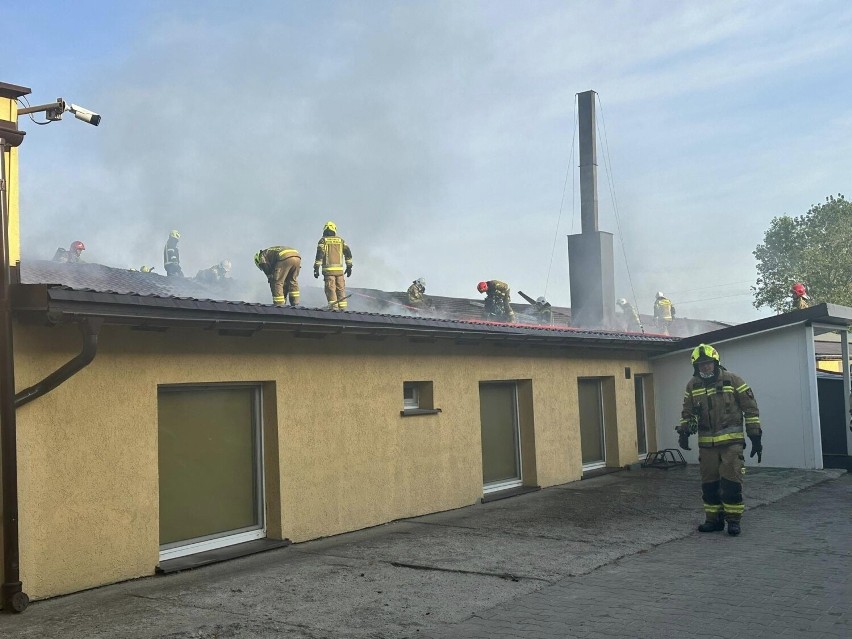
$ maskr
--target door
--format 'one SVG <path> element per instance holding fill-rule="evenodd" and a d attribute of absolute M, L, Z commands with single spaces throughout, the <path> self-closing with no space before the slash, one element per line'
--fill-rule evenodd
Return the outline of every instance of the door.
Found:
<path fill-rule="evenodd" d="M 604 420 L 602 384 L 600 379 L 578 379 L 578 396 L 582 459 L 583 469 L 588 470 L 604 467 L 606 463 L 605 454 Z"/>
<path fill-rule="evenodd" d="M 263 498 L 260 387 L 244 385 L 213 385 L 204 387 L 161 387 L 158 393 L 158 443 L 160 538 L 160 559 L 165 560 L 265 537 Z"/>
<path fill-rule="evenodd" d="M 850 469 L 850 460 L 847 449 L 846 432 L 849 417 L 845 410 L 844 384 L 842 376 L 834 376 L 818 374 L 817 379 L 820 428 L 824 468 L 845 468 Z"/>
<path fill-rule="evenodd" d="M 520 459 L 520 445 L 517 403 L 517 389 L 515 383 L 480 383 L 480 406 L 483 478 L 484 493 L 492 492 L 522 485 L 522 475 Z"/>
<path fill-rule="evenodd" d="M 647 419 L 645 379 L 644 376 L 634 376 L 635 405 L 637 436 L 637 441 L 638 457 L 643 460 L 648 454 L 647 434 Z"/>

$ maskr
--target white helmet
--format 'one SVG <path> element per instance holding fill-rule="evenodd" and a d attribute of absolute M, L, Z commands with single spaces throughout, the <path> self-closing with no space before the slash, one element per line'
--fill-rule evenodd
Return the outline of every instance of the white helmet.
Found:
<path fill-rule="evenodd" d="M 425 288 L 426 284 L 425 278 L 421 277 L 420 277 L 415 280 L 415 283 L 419 285 L 420 287 Z"/>
<path fill-rule="evenodd" d="M 624 306 L 628 304 L 627 300 L 625 298 L 621 298 L 617 300 L 617 304 L 620 306 Z"/>
<path fill-rule="evenodd" d="M 547 302 L 544 296 L 539 296 L 536 300 L 537 303 L 542 304 L 546 304 Z"/>
<path fill-rule="evenodd" d="M 661 299 L 665 297 L 665 296 L 662 291 L 658 291 L 656 294 L 656 299 Z"/>
<path fill-rule="evenodd" d="M 220 268 L 226 272 L 230 272 L 232 265 L 230 260 L 224 259 L 226 260 L 221 261 L 219 265 Z"/>

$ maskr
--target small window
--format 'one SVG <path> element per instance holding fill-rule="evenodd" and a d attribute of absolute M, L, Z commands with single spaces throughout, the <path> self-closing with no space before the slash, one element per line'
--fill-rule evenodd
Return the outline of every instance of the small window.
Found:
<path fill-rule="evenodd" d="M 400 414 L 403 416 L 427 414 L 434 414 L 440 412 L 440 409 L 434 408 L 433 385 L 431 381 L 406 381 L 403 385 L 403 409 Z"/>

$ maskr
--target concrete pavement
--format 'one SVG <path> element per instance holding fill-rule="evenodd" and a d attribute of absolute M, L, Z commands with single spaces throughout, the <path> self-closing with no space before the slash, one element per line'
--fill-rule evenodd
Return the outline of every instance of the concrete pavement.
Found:
<path fill-rule="evenodd" d="M 404 521 L 290 547 L 174 575 L 146 578 L 32 604 L 23 615 L 0 615 L 0 638 L 144 638 L 281 637 L 297 639 L 564 637 L 592 638 L 643 637 L 852 637 L 852 597 L 849 586 L 852 557 L 852 477 L 840 471 L 799 471 L 767 468 L 749 469 L 745 491 L 747 507 L 741 537 L 694 532 L 702 516 L 697 466 L 676 469 L 626 471 L 503 500 Z"/>

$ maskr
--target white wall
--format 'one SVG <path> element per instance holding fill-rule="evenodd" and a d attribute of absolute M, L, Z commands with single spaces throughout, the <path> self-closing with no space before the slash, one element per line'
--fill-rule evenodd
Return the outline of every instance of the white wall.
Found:
<path fill-rule="evenodd" d="M 822 454 L 820 438 L 813 339 L 812 329 L 803 325 L 796 325 L 712 344 L 720 354 L 722 365 L 745 380 L 753 389 L 760 411 L 764 450 L 762 466 L 813 469 L 822 467 Z M 653 358 L 658 441 L 656 449 L 678 448 L 674 428 L 679 422 L 685 388 L 692 374 L 690 355 L 691 349 Z M 691 451 L 681 451 L 688 463 L 697 463 L 697 437 L 690 436 Z M 756 458 L 749 458 L 750 442 L 745 457 L 747 466 L 757 465 Z"/>

